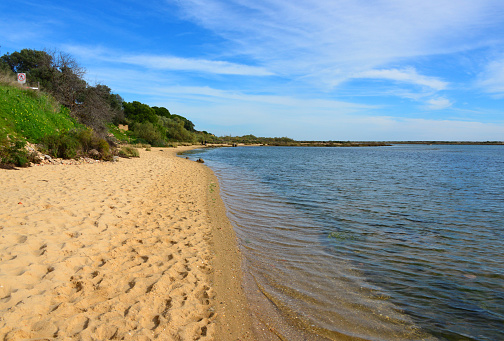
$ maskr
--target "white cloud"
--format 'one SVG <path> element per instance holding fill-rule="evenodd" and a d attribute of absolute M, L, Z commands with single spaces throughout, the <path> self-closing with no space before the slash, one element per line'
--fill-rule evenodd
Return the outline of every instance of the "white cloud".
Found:
<path fill-rule="evenodd" d="M 216 61 L 200 59 L 182 58 L 169 56 L 137 55 L 133 56 L 119 57 L 118 61 L 123 63 L 135 65 L 151 69 L 176 70 L 211 73 L 217 74 L 232 75 L 263 76 L 270 76 L 274 74 L 266 70 L 265 68 L 232 63 L 224 61 Z"/>
<path fill-rule="evenodd" d="M 480 74 L 477 82 L 477 86 L 481 88 L 486 92 L 500 97 L 504 96 L 504 58 L 492 61 L 485 67 L 484 71 Z"/>
<path fill-rule="evenodd" d="M 448 108 L 452 106 L 453 104 L 449 99 L 441 97 L 435 97 L 437 98 L 432 98 L 427 100 L 426 102 L 427 102 L 426 108 L 430 110 L 440 110 Z"/>
<path fill-rule="evenodd" d="M 179 2 L 188 18 L 235 43 L 235 53 L 254 57 L 275 73 L 309 78 L 321 85 L 335 86 L 357 73 L 379 68 L 412 57 L 466 50 L 483 45 L 493 39 L 503 40 L 498 30 L 490 31 L 484 29 L 502 26 L 504 2 L 493 0 L 472 1 L 432 0 L 415 1 L 393 0 L 374 1 L 278 0 L 188 0 Z"/>
<path fill-rule="evenodd" d="M 447 89 L 448 83 L 438 79 L 439 78 L 425 76 L 418 74 L 416 70 L 411 67 L 402 69 L 385 69 L 364 71 L 356 74 L 353 78 L 363 78 L 384 79 L 411 84 L 427 87 L 437 91 Z"/>
<path fill-rule="evenodd" d="M 116 51 L 102 48 L 90 48 L 82 46 L 77 46 L 64 46 L 64 49 L 77 56 L 83 58 L 91 59 L 95 62 L 99 62 L 120 63 L 138 66 L 146 69 L 155 70 L 170 70 L 196 72 L 229 75 L 264 76 L 270 76 L 274 74 L 262 67 L 252 66 L 224 61 L 189 58 L 183 58 L 172 56 L 135 54 L 137 55 L 126 55 L 120 51 Z"/>

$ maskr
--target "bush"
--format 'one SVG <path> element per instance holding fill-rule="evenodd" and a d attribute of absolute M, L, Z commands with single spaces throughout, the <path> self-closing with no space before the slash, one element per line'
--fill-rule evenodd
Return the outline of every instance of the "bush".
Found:
<path fill-rule="evenodd" d="M 135 123 L 133 127 L 133 132 L 139 139 L 144 141 L 152 145 L 161 144 L 160 141 L 164 141 L 164 133 L 160 131 L 161 127 L 156 126 L 150 122 L 145 122 L 143 123 Z"/>
<path fill-rule="evenodd" d="M 50 135 L 43 138 L 41 144 L 45 152 L 49 154 L 53 157 L 68 159 L 75 158 L 78 156 L 88 155 L 91 151 L 95 150 L 93 155 L 90 155 L 94 158 L 105 160 L 112 160 L 113 157 L 109 143 L 104 139 L 98 138 L 92 129 L 86 128 L 87 129 L 74 130 L 56 135 Z"/>
<path fill-rule="evenodd" d="M 89 151 L 90 150 L 94 148 L 96 138 L 94 133 L 92 129 L 90 128 L 86 128 L 88 129 L 82 129 L 75 132 L 76 137 L 79 142 L 81 148 L 84 153 L 88 153 Z"/>
<path fill-rule="evenodd" d="M 119 155 L 120 156 L 126 158 L 135 157 L 140 157 L 138 149 L 128 146 L 122 146 L 118 153 Z"/>
<path fill-rule="evenodd" d="M 43 147 L 44 151 L 53 157 L 58 158 L 71 159 L 77 156 L 80 145 L 78 138 L 74 132 L 69 132 L 56 135 L 52 135 L 46 136 L 42 139 L 41 143 Z"/>
<path fill-rule="evenodd" d="M 109 143 L 104 139 L 100 139 L 97 141 L 96 148 L 99 152 L 100 152 L 102 161 L 103 160 L 107 160 L 108 161 L 112 160 L 113 156 L 111 153 Z"/>
<path fill-rule="evenodd" d="M 15 166 L 22 167 L 28 167 L 30 162 L 29 158 L 30 156 L 28 152 L 25 148 L 26 142 L 21 140 L 11 141 L 7 139 L 3 139 L 0 145 L 0 164 L 5 165 Z"/>

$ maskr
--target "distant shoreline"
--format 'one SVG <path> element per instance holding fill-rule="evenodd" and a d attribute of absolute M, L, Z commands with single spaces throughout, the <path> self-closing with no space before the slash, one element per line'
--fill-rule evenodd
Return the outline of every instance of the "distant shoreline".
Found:
<path fill-rule="evenodd" d="M 291 141 L 293 142 L 267 143 L 235 143 L 213 144 L 209 143 L 201 146 L 204 148 L 230 147 L 247 146 L 268 146 L 291 147 L 376 147 L 389 146 L 401 144 L 430 145 L 504 145 L 504 141 L 488 141 L 484 142 L 478 141 Z"/>

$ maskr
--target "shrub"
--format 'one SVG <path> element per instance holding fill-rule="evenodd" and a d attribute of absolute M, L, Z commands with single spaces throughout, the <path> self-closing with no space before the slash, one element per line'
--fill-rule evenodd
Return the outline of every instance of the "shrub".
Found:
<path fill-rule="evenodd" d="M 96 148 L 99 152 L 100 152 L 102 161 L 103 160 L 107 160 L 108 161 L 112 160 L 113 155 L 111 154 L 110 147 L 109 143 L 104 139 L 100 139 L 97 141 Z"/>
<path fill-rule="evenodd" d="M 22 167 L 29 167 L 29 153 L 25 148 L 26 142 L 22 140 L 9 141 L 8 139 L 4 139 L 0 144 L 0 164 L 4 165 L 8 165 Z"/>
<path fill-rule="evenodd" d="M 153 141 L 152 142 L 152 146 L 157 147 L 165 147 L 167 146 L 167 142 L 165 140 L 161 139 Z"/>
<path fill-rule="evenodd" d="M 54 157 L 69 159 L 79 156 L 89 155 L 94 158 L 110 161 L 113 157 L 110 145 L 105 139 L 98 138 L 92 129 L 86 127 L 85 129 L 75 130 L 54 135 L 45 136 L 42 140 L 41 145 L 44 151 Z M 94 151 L 93 155 L 89 154 Z"/>
<path fill-rule="evenodd" d="M 88 129 L 82 129 L 75 132 L 76 137 L 78 140 L 81 148 L 84 153 L 87 153 L 89 150 L 94 148 L 94 146 L 96 138 L 94 133 L 92 129 L 90 128 L 86 128 Z"/>
<path fill-rule="evenodd" d="M 135 157 L 140 157 L 138 149 L 128 146 L 122 146 L 118 153 L 119 155 L 120 156 L 126 158 Z"/>
<path fill-rule="evenodd" d="M 155 145 L 154 142 L 158 142 L 164 140 L 164 134 L 158 129 L 162 129 L 160 127 L 156 126 L 150 122 L 145 122 L 143 123 L 136 123 L 133 127 L 133 132 L 139 139 L 144 141 L 152 145 Z"/>
<path fill-rule="evenodd" d="M 74 132 L 67 132 L 56 135 L 52 135 L 46 136 L 42 138 L 42 144 L 43 148 L 47 153 L 53 157 L 60 158 L 69 159 L 74 158 L 77 156 L 80 145 L 78 138 Z"/>

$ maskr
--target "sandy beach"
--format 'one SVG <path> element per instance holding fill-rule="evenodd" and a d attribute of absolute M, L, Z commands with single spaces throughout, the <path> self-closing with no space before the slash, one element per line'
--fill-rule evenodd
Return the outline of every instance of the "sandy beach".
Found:
<path fill-rule="evenodd" d="M 154 148 L 150 151 L 140 150 L 141 157 L 105 163 L 74 165 L 46 165 L 17 170 L 0 170 L 0 340 L 42 339 L 103 340 L 109 339 L 142 340 L 253 340 L 250 318 L 243 292 L 240 255 L 232 227 L 227 219 L 215 176 L 206 166 L 176 156 L 183 148 Z"/>

